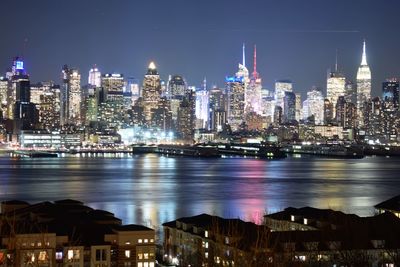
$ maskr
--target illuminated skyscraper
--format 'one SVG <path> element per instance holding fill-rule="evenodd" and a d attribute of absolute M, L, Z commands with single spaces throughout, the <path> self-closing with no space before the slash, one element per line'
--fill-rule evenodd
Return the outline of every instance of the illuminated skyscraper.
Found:
<path fill-rule="evenodd" d="M 337 101 L 339 96 L 345 96 L 346 92 L 346 79 L 344 75 L 338 71 L 338 69 L 337 56 L 336 58 L 335 71 L 328 73 L 327 82 L 327 97 L 326 97 L 329 101 L 333 108 L 332 112 L 335 114 L 335 110 L 336 104 Z"/>
<path fill-rule="evenodd" d="M 307 93 L 307 98 L 303 103 L 303 120 L 307 120 L 312 116 L 314 117 L 314 121 L 316 125 L 319 125 L 324 123 L 324 98 L 322 93 L 318 88 L 314 87 L 308 92 Z"/>
<path fill-rule="evenodd" d="M 61 91 L 61 125 L 68 124 L 77 125 L 81 124 L 81 105 L 82 101 L 81 82 L 81 76 L 77 69 L 71 69 L 66 65 L 64 65 L 62 71 L 63 81 L 63 85 Z"/>
<path fill-rule="evenodd" d="M 100 87 L 101 85 L 101 73 L 95 65 L 91 70 L 90 68 L 88 79 L 88 84 L 96 87 Z"/>
<path fill-rule="evenodd" d="M 53 84 L 50 80 L 49 82 L 44 82 L 31 85 L 31 89 L 30 98 L 31 102 L 35 104 L 36 108 L 38 111 L 38 120 L 41 129 L 45 129 L 50 131 L 54 130 L 58 130 L 60 125 L 60 87 Z"/>
<path fill-rule="evenodd" d="M 152 109 L 156 109 L 158 106 L 158 102 L 161 97 L 161 86 L 160 77 L 153 61 L 149 65 L 148 70 L 145 76 L 144 76 L 142 93 L 144 109 L 145 117 L 147 122 L 150 122 L 152 116 L 151 115 Z"/>
<path fill-rule="evenodd" d="M 12 84 L 13 93 L 15 91 L 15 99 L 13 115 L 14 125 L 14 133 L 19 136 L 22 130 L 31 130 L 35 128 L 38 118 L 36 109 L 34 104 L 30 102 L 30 83 L 29 76 L 27 75 L 23 66 L 23 61 L 19 59 L 14 61 L 13 69 Z"/>
<path fill-rule="evenodd" d="M 258 114 L 262 114 L 262 95 L 261 97 L 262 82 L 258 72 L 257 71 L 256 50 L 256 46 L 254 46 L 253 68 L 253 72 L 250 78 L 250 82 L 247 88 L 246 93 L 246 112 L 255 112 Z"/>
<path fill-rule="evenodd" d="M 112 74 L 106 74 L 102 75 L 101 80 L 101 86 L 104 92 L 106 102 L 118 102 L 118 104 L 122 105 L 123 103 L 123 93 L 125 85 L 125 83 L 124 78 L 122 74 L 114 73 Z"/>
<path fill-rule="evenodd" d="M 213 87 L 209 92 L 209 126 L 211 130 L 216 131 L 222 131 L 223 127 L 227 122 L 227 102 L 228 104 L 227 94 L 225 94 L 223 90 L 217 87 Z"/>
<path fill-rule="evenodd" d="M 140 94 L 140 90 L 139 81 L 136 79 L 131 77 L 127 79 L 126 84 L 126 91 L 131 93 L 131 102 L 133 106 L 135 103 L 141 95 Z"/>
<path fill-rule="evenodd" d="M 284 103 L 284 112 L 283 117 L 285 122 L 288 123 L 293 123 L 296 119 L 296 94 L 292 92 L 285 92 Z"/>
<path fill-rule="evenodd" d="M 177 125 L 177 133 L 180 138 L 186 143 L 192 143 L 194 138 L 195 118 L 196 120 L 195 113 L 195 88 L 189 86 L 188 89 L 179 106 L 178 112 Z"/>
<path fill-rule="evenodd" d="M 206 87 L 204 87 L 199 90 L 196 91 L 196 108 L 195 106 L 196 112 L 196 119 L 197 123 L 196 124 L 196 128 L 203 129 L 207 128 L 209 113 L 208 115 L 209 107 L 209 92 L 208 92 Z"/>
<path fill-rule="evenodd" d="M 382 86 L 382 98 L 384 105 L 384 109 L 386 110 L 388 109 L 393 111 L 399 109 L 399 81 L 396 79 L 392 79 L 385 81 Z"/>
<path fill-rule="evenodd" d="M 172 75 L 174 76 L 170 76 L 167 87 L 167 94 L 166 94 L 168 98 L 176 98 L 174 99 L 180 98 L 184 96 L 187 89 L 186 88 L 186 83 L 182 76 L 178 75 Z"/>
<path fill-rule="evenodd" d="M 239 125 L 243 122 L 245 113 L 245 85 L 243 77 L 239 77 L 228 77 L 226 80 L 227 92 L 229 101 L 228 108 L 228 121 L 233 131 L 239 130 Z"/>
<path fill-rule="evenodd" d="M 364 108 L 365 103 L 370 99 L 371 95 L 371 72 L 369 67 L 367 63 L 366 48 L 366 43 L 364 40 L 363 45 L 363 50 L 361 64 L 358 70 L 357 75 L 357 108 L 359 119 L 359 126 L 363 126 Z"/>
<path fill-rule="evenodd" d="M 0 118 L 6 118 L 7 116 L 7 96 L 9 83 L 8 79 L 4 77 L 0 77 Z"/>
<path fill-rule="evenodd" d="M 301 113 L 302 105 L 301 98 L 301 94 L 298 94 L 297 92 L 296 97 L 296 113 L 295 117 L 296 121 L 298 121 L 299 122 L 301 118 Z"/>
<path fill-rule="evenodd" d="M 282 108 L 282 112 L 284 112 L 284 102 L 285 92 L 292 92 L 293 90 L 293 85 L 291 81 L 289 80 L 280 80 L 275 82 L 275 104 L 276 106 L 280 106 Z"/>

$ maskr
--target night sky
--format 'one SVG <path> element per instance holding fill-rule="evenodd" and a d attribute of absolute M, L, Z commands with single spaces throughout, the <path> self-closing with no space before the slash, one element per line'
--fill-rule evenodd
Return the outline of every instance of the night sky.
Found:
<path fill-rule="evenodd" d="M 120 72 L 127 76 L 137 77 L 141 80 L 151 59 L 155 61 L 162 78 L 167 79 L 169 74 L 182 74 L 191 85 L 200 85 L 205 75 L 210 84 L 224 85 L 224 77 L 235 73 L 241 58 L 241 48 L 243 41 L 247 47 L 247 66 L 252 72 L 252 46 L 257 43 L 258 70 L 262 77 L 264 87 L 272 90 L 274 81 L 278 79 L 293 79 L 295 91 L 304 93 L 313 85 L 321 87 L 326 92 L 326 74 L 328 69 L 334 67 L 336 48 L 339 52 L 339 66 L 347 77 L 354 80 L 361 60 L 362 40 L 367 39 L 368 62 L 371 68 L 373 83 L 373 95 L 380 95 L 382 81 L 389 77 L 400 77 L 400 0 L 275 0 L 246 1 L 226 0 L 157 0 L 149 1 L 127 0 L 70 0 L 66 1 L 50 0 L 2 0 L 0 11 L 0 65 L 1 75 L 9 67 L 13 56 L 24 54 L 27 69 L 33 81 L 53 80 L 60 84 L 60 73 L 63 63 L 79 68 L 82 74 L 83 84 L 87 82 L 87 72 L 95 62 L 102 72 Z"/>

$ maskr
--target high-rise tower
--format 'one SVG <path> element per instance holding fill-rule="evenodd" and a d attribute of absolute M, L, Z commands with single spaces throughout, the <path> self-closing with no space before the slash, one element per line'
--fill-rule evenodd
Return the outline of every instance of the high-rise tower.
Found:
<path fill-rule="evenodd" d="M 357 78 L 357 110 L 359 119 L 358 121 L 360 122 L 359 126 L 363 126 L 364 108 L 366 102 L 370 99 L 371 95 L 371 72 L 369 67 L 367 63 L 366 48 L 366 43 L 364 39 L 363 46 L 363 50 L 361 64 L 359 68 L 358 67 Z"/>
<path fill-rule="evenodd" d="M 160 100 L 161 96 L 161 84 L 160 77 L 157 70 L 156 66 L 153 61 L 149 65 L 148 70 L 144 78 L 143 83 L 143 88 L 142 93 L 144 105 L 144 110 L 146 121 L 150 123 L 152 109 L 156 109 L 158 105 L 158 101 Z"/>
<path fill-rule="evenodd" d="M 253 71 L 250 80 L 249 86 L 247 87 L 246 94 L 246 113 L 249 112 L 255 112 L 258 114 L 262 114 L 262 107 L 261 100 L 262 102 L 261 91 L 262 87 L 261 80 L 257 71 L 257 67 L 256 46 L 254 46 L 253 65 Z"/>
<path fill-rule="evenodd" d="M 335 114 L 335 109 L 337 101 L 339 97 L 340 96 L 344 96 L 346 92 L 346 79 L 344 75 L 340 72 L 338 68 L 337 53 L 336 56 L 335 71 L 332 72 L 332 71 L 328 73 L 327 82 L 327 98 L 332 105 L 333 107 L 332 114 Z"/>

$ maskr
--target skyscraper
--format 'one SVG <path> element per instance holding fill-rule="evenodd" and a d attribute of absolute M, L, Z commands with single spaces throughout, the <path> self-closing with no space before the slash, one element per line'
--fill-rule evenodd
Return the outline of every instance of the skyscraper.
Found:
<path fill-rule="evenodd" d="M 282 112 L 284 112 L 284 102 L 285 92 L 292 92 L 293 90 L 293 85 L 292 81 L 288 80 L 279 80 L 275 82 L 275 104 L 276 106 L 280 106 L 282 108 Z"/>
<path fill-rule="evenodd" d="M 161 86 L 160 77 L 157 70 L 156 66 L 153 61 L 149 65 L 148 70 L 145 76 L 144 76 L 142 93 L 144 108 L 144 112 L 146 121 L 150 123 L 152 109 L 156 109 L 158 106 L 158 102 L 161 97 Z"/>
<path fill-rule="evenodd" d="M 101 73 L 96 66 L 95 64 L 94 66 L 91 70 L 90 68 L 88 79 L 88 84 L 93 86 L 96 87 L 100 87 L 101 85 Z"/>
<path fill-rule="evenodd" d="M 14 122 L 14 133 L 20 136 L 21 130 L 33 130 L 37 121 L 37 112 L 34 104 L 30 102 L 30 83 L 29 76 L 27 75 L 23 66 L 23 60 L 14 60 L 13 70 L 12 83 L 13 92 L 15 92 L 15 99 L 13 116 Z"/>
<path fill-rule="evenodd" d="M 358 67 L 357 78 L 357 108 L 359 119 L 360 126 L 363 126 L 364 108 L 365 103 L 370 99 L 371 95 L 371 72 L 369 67 L 367 63 L 366 48 L 366 43 L 364 40 L 363 45 L 363 50 L 361 64 L 359 68 Z"/>
<path fill-rule="evenodd" d="M 324 98 L 322 93 L 318 88 L 314 87 L 309 91 L 307 93 L 307 98 L 303 103 L 303 120 L 308 120 L 312 115 L 314 118 L 313 122 L 314 121 L 316 125 L 319 125 L 324 123 Z"/>
<path fill-rule="evenodd" d="M 243 77 L 228 77 L 226 80 L 228 99 L 229 99 L 228 110 L 228 121 L 233 131 L 239 130 L 239 125 L 243 122 L 244 118 L 245 106 L 245 85 Z"/>
<path fill-rule="evenodd" d="M 68 124 L 79 125 L 81 122 L 81 104 L 82 100 L 81 89 L 81 76 L 77 69 L 71 69 L 66 65 L 64 65 L 62 70 L 63 80 L 63 86 L 61 92 L 61 125 Z"/>
<path fill-rule="evenodd" d="M 209 117 L 208 113 L 209 109 L 209 92 L 208 92 L 206 87 L 204 87 L 196 91 L 196 97 L 195 110 L 197 123 L 196 124 L 196 128 L 202 129 L 206 129 L 208 126 L 208 121 Z"/>
<path fill-rule="evenodd" d="M 257 71 L 257 61 L 256 46 L 254 46 L 253 67 L 253 71 L 251 76 L 249 85 L 246 91 L 246 112 L 255 112 L 258 114 L 262 114 L 262 95 L 261 97 L 262 82 L 258 72 Z"/>
<path fill-rule="evenodd" d="M 106 74 L 102 75 L 101 80 L 101 86 L 104 92 L 105 100 L 105 101 L 112 102 L 118 102 L 118 104 L 122 105 L 123 103 L 123 93 L 125 85 L 125 83 L 123 75 L 118 73 L 115 73 L 111 74 Z"/>
<path fill-rule="evenodd" d="M 296 119 L 296 94 L 292 92 L 285 92 L 284 103 L 284 121 L 287 123 L 293 123 Z"/>
<path fill-rule="evenodd" d="M 7 116 L 7 95 L 9 82 L 7 78 L 3 77 L 0 77 L 0 118 L 6 118 Z"/>
<path fill-rule="evenodd" d="M 382 90 L 382 99 L 384 104 L 384 108 L 385 110 L 389 109 L 394 110 L 398 110 L 399 108 L 399 81 L 396 79 L 390 79 L 384 82 L 383 81 Z"/>
<path fill-rule="evenodd" d="M 187 89 L 186 88 L 186 83 L 182 76 L 178 75 L 172 75 L 174 76 L 170 76 L 167 87 L 167 97 L 169 98 L 173 98 L 178 99 L 176 98 L 181 98 L 184 96 Z"/>
<path fill-rule="evenodd" d="M 327 98 L 332 106 L 333 107 L 332 114 L 335 114 L 335 110 L 336 104 L 337 101 L 339 96 L 344 96 L 346 92 L 346 80 L 345 76 L 338 70 L 337 56 L 336 58 L 335 71 L 331 72 L 328 73 L 327 82 Z"/>

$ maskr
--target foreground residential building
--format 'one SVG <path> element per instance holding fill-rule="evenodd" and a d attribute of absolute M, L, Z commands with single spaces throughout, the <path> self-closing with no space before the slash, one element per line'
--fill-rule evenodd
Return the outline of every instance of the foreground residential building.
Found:
<path fill-rule="evenodd" d="M 1 203 L 0 226 L 1 243 L 0 256 L 0 266 L 91 266 L 120 266 L 155 267 L 155 230 L 139 225 L 122 225 L 120 220 L 111 213 L 103 210 L 95 210 L 78 201 L 70 200 L 52 202 L 44 202 L 31 205 L 22 201 L 9 201 Z"/>
<path fill-rule="evenodd" d="M 361 217 L 331 210 L 323 210 L 307 207 L 302 209 L 288 208 L 284 211 L 264 216 L 265 222 L 263 226 L 237 219 L 226 219 L 205 214 L 191 217 L 185 217 L 163 224 L 164 230 L 164 261 L 185 266 L 332 266 L 398 266 L 400 262 L 400 220 L 390 212 L 370 217 Z"/>

